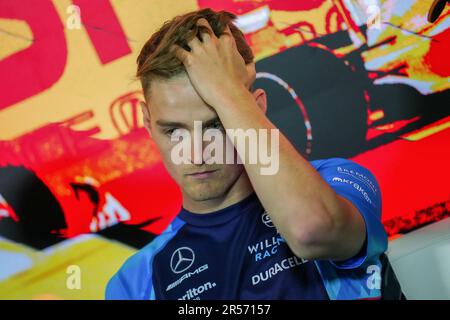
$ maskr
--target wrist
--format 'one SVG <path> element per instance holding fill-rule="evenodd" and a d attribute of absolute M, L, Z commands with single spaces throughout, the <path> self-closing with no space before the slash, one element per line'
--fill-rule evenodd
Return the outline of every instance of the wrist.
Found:
<path fill-rule="evenodd" d="M 227 94 L 222 97 L 219 102 L 215 103 L 217 104 L 212 107 L 218 112 L 223 109 L 227 110 L 244 107 L 245 105 L 254 104 L 253 96 L 251 92 L 243 84 L 241 85 L 235 86 L 227 90 Z"/>

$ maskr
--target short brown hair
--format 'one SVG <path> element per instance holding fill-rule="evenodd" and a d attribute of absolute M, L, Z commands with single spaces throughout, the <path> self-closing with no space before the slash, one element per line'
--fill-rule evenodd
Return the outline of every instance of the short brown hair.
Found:
<path fill-rule="evenodd" d="M 203 26 L 199 27 L 196 24 L 200 18 L 204 18 L 208 21 L 217 37 L 223 34 L 224 29 L 228 25 L 236 42 L 237 48 L 244 60 L 246 64 L 253 62 L 254 58 L 253 52 L 247 43 L 243 34 L 232 22 L 237 17 L 233 14 L 226 11 L 222 11 L 216 12 L 209 8 L 199 10 L 178 16 L 169 21 L 166 21 L 160 29 L 152 35 L 142 48 L 137 60 L 137 71 L 136 76 L 141 82 L 145 94 L 147 93 L 150 86 L 151 79 L 156 78 L 168 79 L 185 72 L 185 68 L 183 64 L 170 49 L 173 44 L 177 44 L 185 49 L 190 51 L 187 43 L 196 36 L 198 36 Z"/>

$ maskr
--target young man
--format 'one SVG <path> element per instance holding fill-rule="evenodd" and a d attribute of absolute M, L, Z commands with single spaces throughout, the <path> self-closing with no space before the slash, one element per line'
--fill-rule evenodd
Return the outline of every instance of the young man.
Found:
<path fill-rule="evenodd" d="M 183 195 L 183 205 L 179 214 L 164 232 L 128 260 L 109 282 L 106 291 L 106 299 L 372 299 L 381 297 L 382 256 L 387 247 L 387 237 L 381 222 L 381 195 L 377 181 L 367 169 L 351 161 L 340 158 L 306 161 L 282 134 L 257 139 L 258 148 L 266 148 L 276 153 L 278 164 L 275 171 L 262 174 L 265 165 L 262 161 L 250 162 L 249 144 L 240 145 L 233 140 L 232 152 L 242 160 L 233 163 L 213 162 L 205 155 L 206 143 L 193 146 L 182 164 L 174 160 L 174 150 L 182 132 L 193 134 L 196 121 L 201 121 L 201 129 L 223 132 L 223 142 L 229 142 L 231 129 L 254 130 L 258 132 L 272 132 L 277 129 L 266 116 L 266 93 L 261 89 L 251 90 L 256 73 L 253 55 L 242 34 L 232 23 L 233 14 L 204 9 L 177 17 L 166 23 L 145 44 L 138 58 L 138 75 L 142 84 L 146 102 L 141 104 L 146 127 L 159 149 L 167 170 L 180 187 Z M 226 155 L 225 143 L 222 149 L 215 152 Z"/>

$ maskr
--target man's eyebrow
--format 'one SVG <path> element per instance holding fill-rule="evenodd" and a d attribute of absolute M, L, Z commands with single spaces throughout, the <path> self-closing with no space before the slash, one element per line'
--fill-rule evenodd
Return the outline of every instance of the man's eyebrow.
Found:
<path fill-rule="evenodd" d="M 179 122 L 170 121 L 162 120 L 158 120 L 157 119 L 156 124 L 162 127 L 174 127 L 183 128 L 187 128 L 186 124 Z"/>
<path fill-rule="evenodd" d="M 187 128 L 190 126 L 188 126 L 184 123 L 174 121 L 158 120 L 157 119 L 156 124 L 162 127 L 172 127 L 183 128 Z M 220 120 L 218 116 L 215 116 L 215 117 L 202 122 L 203 127 L 219 122 L 220 122 Z"/>

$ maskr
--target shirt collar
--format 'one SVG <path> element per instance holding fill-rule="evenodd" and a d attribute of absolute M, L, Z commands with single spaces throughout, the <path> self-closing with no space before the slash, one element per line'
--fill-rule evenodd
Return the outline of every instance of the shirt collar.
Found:
<path fill-rule="evenodd" d="M 238 216 L 248 212 L 254 209 L 259 205 L 261 205 L 257 196 L 255 192 L 254 192 L 242 200 L 229 206 L 222 209 L 207 213 L 194 213 L 182 208 L 178 215 L 179 218 L 183 220 L 189 224 L 200 226 L 210 226 L 217 225 L 225 223 L 234 218 Z"/>

